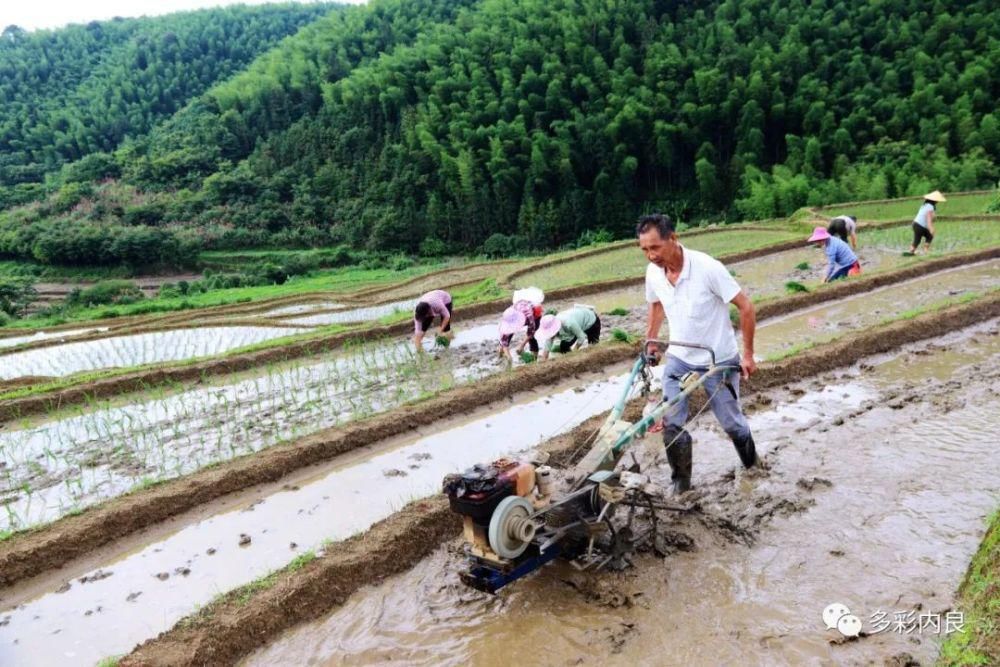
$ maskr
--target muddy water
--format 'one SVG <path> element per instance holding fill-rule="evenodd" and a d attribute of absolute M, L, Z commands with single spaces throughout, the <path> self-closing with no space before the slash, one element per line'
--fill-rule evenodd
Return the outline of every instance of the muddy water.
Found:
<path fill-rule="evenodd" d="M 214 516 L 71 580 L 67 590 L 61 587 L 0 614 L 0 665 L 90 664 L 103 657 L 128 651 L 134 644 L 161 631 L 223 591 L 237 587 L 282 566 L 299 553 L 320 547 L 325 539 L 344 539 L 394 512 L 411 500 L 436 493 L 444 475 L 486 459 L 517 453 L 574 426 L 607 408 L 619 393 L 624 377 L 595 376 L 585 388 L 568 388 L 526 397 L 503 411 L 484 414 L 448 429 L 401 439 L 389 448 L 358 454 L 335 469 L 263 497 L 244 508 Z"/>
<path fill-rule="evenodd" d="M 216 355 L 226 351 L 276 338 L 292 335 L 298 331 L 294 328 L 282 327 L 231 327 L 227 326 L 174 330 L 112 337 L 89 341 L 71 342 L 55 347 L 35 349 L 0 356 L 0 379 L 11 379 L 24 376 L 46 376 L 61 377 L 81 372 L 118 367 L 126 367 Z"/>
<path fill-rule="evenodd" d="M 454 579 L 461 562 L 452 544 L 383 585 L 365 589 L 324 620 L 300 627 L 249 660 L 247 664 L 367 665 L 391 662 L 410 665 L 507 665 L 515 654 L 523 665 L 702 665 L 735 664 L 770 665 L 882 664 L 883 659 L 908 653 L 922 664 L 934 661 L 940 636 L 930 627 L 907 634 L 881 628 L 880 614 L 940 615 L 942 627 L 953 593 L 982 535 L 985 516 L 1000 502 L 995 437 L 1000 421 L 1000 323 L 993 323 L 866 362 L 846 372 L 826 375 L 769 397 L 773 402 L 750 418 L 768 471 L 733 476 L 736 455 L 715 428 L 695 427 L 695 479 L 702 509 L 670 520 L 671 542 L 682 547 L 663 560 L 643 555 L 627 573 L 583 576 L 558 563 L 492 597 L 460 586 Z M 866 637 L 847 643 L 822 623 L 822 609 L 835 602 L 848 606 L 862 621 Z M 668 470 L 660 459 L 646 469 L 656 481 L 667 482 Z M 655 440 L 643 446 L 659 453 Z"/>
<path fill-rule="evenodd" d="M 757 331 L 756 353 L 766 359 L 799 345 L 829 341 L 848 332 L 873 326 L 913 309 L 955 298 L 1000 287 L 1000 261 L 994 260 L 974 265 L 948 270 L 869 292 L 865 294 L 801 311 L 763 323 Z"/>

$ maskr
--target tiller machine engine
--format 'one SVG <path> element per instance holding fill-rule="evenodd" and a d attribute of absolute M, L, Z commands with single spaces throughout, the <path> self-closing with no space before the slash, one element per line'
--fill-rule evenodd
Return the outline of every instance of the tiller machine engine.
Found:
<path fill-rule="evenodd" d="M 580 571 L 627 567 L 630 554 L 640 547 L 655 546 L 656 510 L 682 510 L 687 508 L 669 505 L 646 491 L 647 480 L 635 470 L 615 470 L 626 448 L 712 375 L 734 370 L 734 366 L 716 366 L 713 351 L 701 345 L 676 342 L 649 341 L 633 366 L 621 396 L 595 437 L 592 448 L 567 476 L 566 488 L 558 489 L 551 467 L 503 458 L 488 464 L 478 464 L 460 474 L 447 475 L 442 485 L 452 510 L 462 515 L 469 567 L 460 576 L 468 586 L 492 593 L 558 557 L 567 560 Z M 670 401 L 661 401 L 634 425 L 621 419 L 632 390 L 638 386 L 643 396 L 650 393 L 652 371 L 667 344 L 704 349 L 711 355 L 711 367 L 702 375 L 692 373 L 681 380 L 682 393 Z M 636 529 L 635 514 L 641 508 L 647 509 L 643 530 Z"/>

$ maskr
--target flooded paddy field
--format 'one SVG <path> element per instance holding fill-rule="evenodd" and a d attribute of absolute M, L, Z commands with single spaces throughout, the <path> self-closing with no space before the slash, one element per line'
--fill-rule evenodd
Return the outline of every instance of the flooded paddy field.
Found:
<path fill-rule="evenodd" d="M 151 482 L 179 477 L 212 464 L 259 451 L 277 443 L 394 408 L 432 393 L 480 379 L 509 368 L 495 356 L 496 325 L 483 318 L 459 327 L 450 350 L 432 351 L 432 341 L 424 341 L 431 355 L 415 355 L 405 342 L 390 342 L 345 349 L 323 361 L 285 365 L 248 375 L 244 380 L 177 391 L 158 390 L 151 397 L 125 404 L 80 408 L 68 416 L 13 425 L 0 435 L 5 465 L 0 472 L 0 496 L 7 513 L 0 518 L 0 530 L 15 530 L 38 525 Z M 874 325 L 914 308 L 1000 284 L 1000 261 L 991 261 L 936 274 L 762 323 L 756 352 L 766 358 Z M 645 314 L 640 290 L 630 288 L 592 295 L 585 300 L 601 312 L 607 329 L 621 328 L 638 335 L 643 330 Z"/>
<path fill-rule="evenodd" d="M 435 494 L 444 475 L 476 463 L 481 456 L 494 457 L 518 454 L 602 411 L 619 392 L 623 378 L 618 374 L 595 376 L 586 386 L 574 380 L 550 391 L 523 396 L 511 406 L 400 439 L 350 457 L 330 467 L 257 494 L 240 507 L 211 516 L 136 551 L 116 557 L 52 591 L 0 615 L 0 658 L 29 666 L 64 660 L 89 662 L 130 649 L 132 645 L 165 629 L 220 592 L 246 583 L 286 563 L 298 554 L 321 547 L 325 540 L 342 539 L 364 529 L 414 498 Z M 38 637 L 55 635 L 40 643 Z M 516 428 L 519 438 L 509 437 Z"/>
<path fill-rule="evenodd" d="M 56 632 L 41 654 L 52 659 L 65 655 L 83 659 L 127 650 L 128 639 L 154 635 L 198 604 L 209 584 L 223 590 L 240 584 L 245 571 L 258 576 L 308 550 L 323 549 L 326 540 L 349 535 L 414 498 L 434 491 L 442 473 L 504 453 L 515 454 L 605 408 L 617 391 L 614 381 L 579 379 L 572 390 L 547 394 L 454 426 L 426 429 L 412 437 L 352 456 L 326 469 L 241 500 L 244 504 L 185 527 L 161 540 L 113 557 L 39 596 L 25 591 L 0 631 L 10 642 L 0 652 L 29 661 L 34 656 L 18 646 L 38 646 L 38 637 Z M 838 374 L 830 374 L 752 399 L 753 421 L 769 468 L 757 497 L 752 476 L 732 475 L 735 457 L 728 442 L 704 419 L 696 430 L 696 482 L 708 492 L 698 503 L 719 506 L 693 523 L 671 527 L 677 535 L 690 528 L 690 539 L 675 538 L 680 545 L 708 540 L 726 550 L 753 546 L 761 539 L 758 532 L 776 518 L 791 517 L 812 507 L 812 491 L 825 491 L 828 485 L 808 477 L 809 469 L 795 467 L 775 485 L 777 453 L 793 449 L 810 434 L 820 460 L 825 459 L 824 432 L 847 423 L 870 429 L 870 423 L 855 421 L 870 413 L 883 420 L 886 414 L 900 417 L 888 424 L 895 429 L 913 416 L 903 408 L 919 408 L 919 383 L 901 393 L 899 386 L 921 366 L 934 369 L 931 397 L 956 388 L 955 375 L 986 359 L 995 360 L 976 374 L 996 380 L 1000 329 L 995 321 L 927 345 L 914 346 Z M 411 626 L 397 625 L 395 600 L 375 610 L 359 612 L 352 601 L 344 608 L 357 616 L 357 623 L 336 622 L 340 629 L 331 634 L 327 627 L 294 633 L 261 659 L 272 664 L 323 664 L 322 651 L 331 651 L 332 665 L 349 655 L 348 664 L 368 664 L 395 650 L 411 665 L 440 656 L 439 631 L 458 643 L 455 664 L 496 664 L 461 647 L 505 640 L 494 622 L 507 603 L 466 591 L 439 570 L 431 575 L 436 592 L 420 581 L 390 582 L 390 589 L 412 591 Z M 582 634 L 572 641 L 582 651 L 588 637 L 598 636 L 586 618 L 609 618 L 602 606 L 588 612 L 594 602 L 573 586 L 557 583 L 532 592 L 530 604 L 518 613 L 549 613 L 540 626 L 556 621 L 566 633 L 579 624 Z M 474 615 L 468 642 L 443 629 L 441 615 L 425 618 L 425 604 L 433 610 L 435 595 L 445 595 L 444 609 L 464 609 Z M 375 648 L 352 654 L 358 636 L 345 644 L 338 632 L 365 627 Z M 654 437 L 647 448 L 657 482 L 666 484 L 666 471 Z M 577 620 L 554 616 L 549 603 L 566 602 L 566 614 L 581 613 Z M 457 558 L 446 550 L 436 557 L 441 569 L 457 567 Z M 117 631 L 106 638 L 85 630 L 92 621 Z M 412 651 L 397 634 L 402 627 L 415 627 L 405 634 L 420 646 Z M 294 651 L 316 649 L 314 640 L 324 639 L 324 647 L 312 658 Z M 626 579 L 632 591 L 650 588 L 647 583 Z M 660 567 L 661 561 L 646 559 L 640 567 Z M 612 641 L 607 648 L 607 660 L 617 657 Z M 980 392 L 991 385 L 967 386 Z M 973 434 L 984 426 L 970 423 Z M 961 395 L 949 405 L 960 406 Z"/>
<path fill-rule="evenodd" d="M 943 634 L 930 626 L 917 633 L 919 615 L 943 619 L 952 608 L 953 594 L 982 535 L 984 517 L 997 506 L 1000 465 L 994 452 L 1000 402 L 1000 330 L 995 322 L 863 362 L 846 371 L 824 375 L 754 399 L 751 420 L 765 465 L 763 471 L 742 473 L 730 443 L 707 418 L 694 429 L 697 510 L 669 518 L 667 557 L 643 556 L 626 572 L 581 575 L 565 565 L 554 564 L 492 596 L 465 588 L 456 577 L 463 560 L 451 542 L 404 574 L 362 590 L 323 620 L 299 627 L 247 660 L 244 664 L 364 665 L 390 661 L 411 665 L 502 665 L 511 654 L 533 665 L 620 664 L 708 665 L 713 664 L 793 665 L 810 664 L 930 664 Z M 851 642 L 824 625 L 823 610 L 831 603 L 843 603 L 863 621 L 865 635 Z M 647 472 L 661 485 L 670 481 L 660 442 L 654 435 L 641 445 Z M 900 612 L 914 627 L 903 633 L 883 625 Z"/>
<path fill-rule="evenodd" d="M 82 372 L 113 368 L 120 368 L 214 356 L 227 351 L 277 338 L 288 336 L 306 330 L 288 327 L 207 326 L 109 337 L 13 352 L 0 356 L 0 380 L 8 380 L 26 376 L 41 377 L 62 377 Z"/>
<path fill-rule="evenodd" d="M 826 462 L 831 455 L 827 437 L 854 444 L 865 436 L 879 437 L 877 464 L 893 460 L 895 434 L 906 433 L 925 450 L 934 436 L 995 477 L 982 452 L 955 445 L 927 414 L 957 414 L 969 439 L 996 431 L 997 361 L 987 363 L 968 394 L 956 377 L 997 356 L 997 323 L 946 340 L 922 346 L 755 398 L 753 421 L 771 468 L 761 476 L 734 474 L 732 446 L 704 419 L 697 430 L 696 471 L 701 512 L 679 518 L 675 531 L 678 552 L 663 561 L 647 556 L 631 573 L 598 578 L 614 588 L 612 603 L 566 572 L 554 584 L 535 576 L 531 595 L 477 599 L 445 577 L 458 558 L 447 547 L 403 577 L 399 586 L 411 587 L 409 607 L 382 589 L 378 603 L 357 595 L 335 614 L 337 630 L 314 624 L 308 638 L 294 633 L 250 661 L 254 664 L 367 664 L 392 660 L 419 665 L 443 654 L 455 656 L 455 664 L 494 664 L 507 640 L 525 649 L 547 629 L 556 634 L 535 664 L 640 664 L 677 646 L 677 664 L 697 664 L 713 634 L 684 636 L 687 625 L 661 621 L 684 614 L 728 637 L 711 662 L 739 660 L 738 639 L 755 637 L 747 658 L 752 664 L 867 663 L 909 650 L 876 634 L 848 644 L 810 636 L 811 620 L 793 621 L 807 602 L 778 604 L 779 594 L 819 597 L 807 573 L 781 560 L 788 542 L 821 581 L 835 582 L 866 605 L 878 602 L 867 590 L 892 590 L 883 570 L 857 584 L 851 576 L 826 576 L 824 556 L 861 568 L 844 548 L 809 549 L 808 532 L 830 529 L 854 537 L 870 529 L 821 513 L 819 525 L 806 521 L 834 488 L 887 505 L 887 518 L 869 520 L 883 535 L 863 538 L 880 560 L 889 560 L 899 534 L 916 534 L 918 521 L 936 517 L 931 507 L 956 490 L 947 484 L 916 486 L 916 499 L 904 500 L 916 466 L 937 466 L 927 453 L 912 466 L 891 464 L 898 493 L 872 496 L 869 470 L 854 482 L 838 460 L 823 477 L 799 448 Z M 176 531 L 95 556 L 85 569 L 69 569 L 55 586 L 49 578 L 3 595 L 6 611 L 0 613 L 0 664 L 93 663 L 155 635 L 215 596 L 363 530 L 413 500 L 434 493 L 443 474 L 501 454 L 518 453 L 608 407 L 618 382 L 613 374 L 572 380 L 458 424 L 423 427 L 411 436 L 353 453 L 275 487 L 242 496 L 240 506 L 222 503 L 176 525 Z M 402 342 L 372 344 L 203 386 L 173 387 L 134 401 L 92 406 L 46 419 L 7 424 L 0 437 L 5 466 L 0 472 L 0 501 L 8 510 L 6 530 L 42 523 L 123 492 L 398 406 L 508 369 L 495 357 L 496 318 L 460 321 L 451 349 L 414 356 Z M 995 289 L 1000 279 L 999 262 L 991 261 L 935 274 L 764 322 L 758 332 L 758 354 L 776 356 L 896 318 L 916 308 Z M 907 590 L 918 610 L 932 608 L 925 597 L 947 598 L 978 539 L 982 516 L 998 497 L 969 490 L 977 516 L 964 512 L 931 538 L 955 542 L 939 553 L 922 552 L 915 566 L 905 551 L 906 579 L 926 577 L 927 591 Z M 606 326 L 641 334 L 646 316 L 639 287 L 577 298 L 599 309 Z M 771 270 L 748 271 L 745 287 L 774 291 L 784 259 Z M 280 322 L 339 314 L 327 307 L 277 313 Z M 648 458 L 659 483 L 670 477 L 651 442 Z M 934 382 L 922 394 L 912 374 L 929 372 Z M 924 661 L 937 644 L 930 641 L 908 651 Z M 846 504 L 856 516 L 868 516 L 851 496 Z M 681 607 L 646 603 L 675 597 Z M 958 396 L 953 403 L 934 403 L 938 395 Z M 935 580 L 920 563 L 942 569 Z M 883 267 L 894 266 L 895 256 L 886 250 Z M 981 490 L 979 470 L 969 483 Z M 907 419 L 928 431 L 906 428 Z M 660 573 L 650 580 L 643 567 Z M 871 460 L 852 455 L 853 464 Z M 462 608 L 475 618 L 461 620 Z"/>

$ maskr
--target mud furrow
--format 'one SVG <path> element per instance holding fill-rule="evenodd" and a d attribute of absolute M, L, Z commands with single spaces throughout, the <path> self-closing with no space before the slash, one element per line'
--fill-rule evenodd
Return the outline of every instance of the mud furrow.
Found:
<path fill-rule="evenodd" d="M 36 530 L 12 537 L 0 544 L 0 585 L 6 586 L 64 564 L 98 547 L 227 494 L 278 479 L 290 472 L 450 416 L 460 415 L 489 403 L 505 399 L 517 393 L 553 383 L 561 378 L 624 361 L 635 354 L 634 346 L 609 344 L 534 366 L 495 376 L 471 386 L 462 387 L 433 398 L 344 426 L 330 428 L 287 444 L 274 446 L 264 451 L 115 499 L 75 516 L 63 518 Z"/>
<path fill-rule="evenodd" d="M 119 664 L 126 665 L 229 664 L 271 640 L 280 632 L 339 603 L 349 592 L 402 571 L 458 532 L 458 523 L 442 497 L 415 502 L 358 537 L 331 545 L 320 558 L 295 571 L 276 574 L 273 585 L 262 590 L 249 588 L 233 591 L 198 614 L 181 621 L 173 629 L 141 645 Z M 760 369 L 759 373 L 743 384 L 742 394 L 747 398 L 766 390 L 856 363 L 866 357 L 887 352 L 906 344 L 931 338 L 1000 316 L 1000 295 L 971 304 L 959 306 L 863 332 Z M 565 464 L 603 418 L 599 416 L 547 444 L 555 462 Z M 381 548 L 389 550 L 395 558 L 372 560 L 361 574 L 351 565 L 358 552 L 372 554 Z M 330 600 L 329 590 L 337 590 L 336 600 Z M 399 544 L 406 545 L 404 555 L 397 552 Z"/>

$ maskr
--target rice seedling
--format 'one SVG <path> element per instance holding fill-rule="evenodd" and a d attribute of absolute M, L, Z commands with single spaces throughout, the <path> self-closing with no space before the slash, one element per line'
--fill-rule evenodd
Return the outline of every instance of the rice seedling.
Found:
<path fill-rule="evenodd" d="M 789 281 L 785 283 L 786 291 L 790 293 L 795 293 L 806 292 L 810 291 L 808 287 L 799 282 L 795 281 Z"/>

